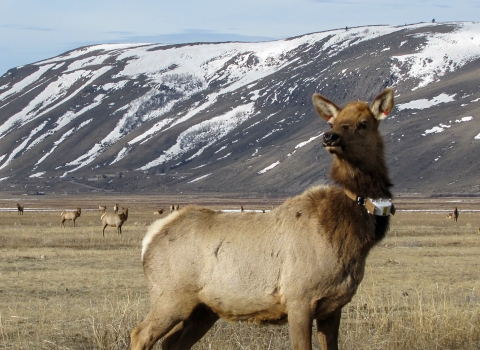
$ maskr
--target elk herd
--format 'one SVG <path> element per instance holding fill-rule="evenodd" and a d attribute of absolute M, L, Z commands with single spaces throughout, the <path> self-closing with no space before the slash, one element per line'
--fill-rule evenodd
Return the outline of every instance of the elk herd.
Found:
<path fill-rule="evenodd" d="M 127 221 L 128 217 L 128 212 L 129 208 L 125 207 L 122 207 L 122 212 L 119 213 L 119 209 L 120 207 L 118 203 L 113 204 L 113 213 L 107 213 L 107 207 L 103 205 L 99 205 L 98 209 L 101 215 L 100 217 L 102 225 L 102 236 L 105 237 L 105 230 L 107 226 L 116 227 L 117 229 L 117 235 L 121 236 L 122 232 L 122 228 L 123 224 Z M 76 228 L 76 220 L 81 216 L 82 210 L 79 206 L 74 210 L 70 210 L 62 211 L 60 215 L 61 217 L 60 227 L 65 228 L 65 221 L 72 221 L 72 226 Z M 24 206 L 18 203 L 16 203 L 18 215 L 24 215 Z M 179 210 L 179 205 L 173 205 L 173 203 L 170 207 L 170 213 L 172 213 Z M 162 214 L 166 211 L 163 208 L 155 211 L 154 210 L 154 214 Z"/>

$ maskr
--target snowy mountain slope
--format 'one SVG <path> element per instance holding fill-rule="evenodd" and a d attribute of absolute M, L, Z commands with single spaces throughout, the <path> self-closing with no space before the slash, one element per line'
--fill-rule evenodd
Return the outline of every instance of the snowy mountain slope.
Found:
<path fill-rule="evenodd" d="M 231 191 L 275 193 L 281 195 L 299 192 L 310 184 L 327 182 L 331 157 L 321 148 L 321 136 L 326 127 L 313 111 L 310 98 L 316 90 L 341 105 L 353 99 L 372 100 L 386 85 L 395 88 L 397 106 L 395 113 L 382 124 L 382 131 L 386 137 L 392 178 L 399 192 L 456 192 L 475 193 L 479 191 L 476 178 L 480 166 L 477 153 L 480 140 L 480 124 L 478 120 L 480 105 L 480 24 L 463 22 L 350 28 L 310 34 L 285 40 L 256 43 L 213 43 L 178 45 L 141 44 L 118 44 L 84 47 L 47 60 L 9 70 L 0 80 L 0 190 L 21 187 L 27 190 L 62 190 L 73 181 L 106 190 L 129 191 Z"/>

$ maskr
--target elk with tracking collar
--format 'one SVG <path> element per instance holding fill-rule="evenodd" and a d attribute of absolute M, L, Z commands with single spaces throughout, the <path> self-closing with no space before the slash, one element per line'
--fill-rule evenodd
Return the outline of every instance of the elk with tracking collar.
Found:
<path fill-rule="evenodd" d="M 269 323 L 288 322 L 292 346 L 296 350 L 312 350 L 312 327 L 314 320 L 321 349 L 326 350 L 338 349 L 338 336 L 342 308 L 352 299 L 363 277 L 366 259 L 371 248 L 385 236 L 389 226 L 389 215 L 395 213 L 391 203 L 390 182 L 384 155 L 384 143 L 378 129 L 380 123 L 394 107 L 393 91 L 387 88 L 369 105 L 364 102 L 351 102 L 342 109 L 319 94 L 314 94 L 313 101 L 317 113 L 331 125 L 331 131 L 324 133 L 323 145 L 333 156 L 331 175 L 337 186 L 314 186 L 265 214 L 247 213 L 223 213 L 204 208 L 186 207 L 151 225 L 142 243 L 142 261 L 150 295 L 150 312 L 131 334 L 131 349 L 150 349 L 162 337 L 164 350 L 189 349 L 208 331 L 219 318 L 230 320 L 250 320 Z"/>

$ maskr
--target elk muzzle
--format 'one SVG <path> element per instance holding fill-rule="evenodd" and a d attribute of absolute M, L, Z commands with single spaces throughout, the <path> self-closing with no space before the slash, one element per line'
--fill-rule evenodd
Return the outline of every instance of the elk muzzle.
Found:
<path fill-rule="evenodd" d="M 323 136 L 323 140 L 322 144 L 330 153 L 334 153 L 336 152 L 340 153 L 343 149 L 340 144 L 340 135 L 334 132 L 325 132 Z"/>

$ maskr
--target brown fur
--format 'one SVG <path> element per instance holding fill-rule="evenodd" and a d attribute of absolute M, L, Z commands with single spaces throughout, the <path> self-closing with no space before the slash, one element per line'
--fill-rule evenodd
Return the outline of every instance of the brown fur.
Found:
<path fill-rule="evenodd" d="M 65 211 L 61 213 L 62 220 L 61 222 L 61 226 L 65 227 L 65 226 L 64 222 L 67 220 L 72 220 L 73 222 L 73 227 L 75 227 L 75 222 L 77 218 L 81 216 L 81 208 L 77 208 L 77 210 L 75 211 Z"/>
<path fill-rule="evenodd" d="M 456 222 L 457 222 L 459 215 L 459 213 L 457 208 L 456 206 L 453 213 L 453 217 L 455 221 Z"/>
<path fill-rule="evenodd" d="M 124 213 L 116 214 L 110 214 L 106 213 L 101 216 L 102 224 L 103 228 L 102 233 L 103 237 L 105 237 L 105 228 L 108 226 L 117 227 L 117 234 L 121 236 L 122 232 L 121 229 L 125 221 L 127 221 L 128 217 L 128 208 L 123 208 L 122 206 L 123 212 Z"/>
<path fill-rule="evenodd" d="M 165 336 L 162 345 L 163 350 L 190 349 L 219 318 L 276 323 L 288 320 L 293 350 L 311 350 L 312 323 L 315 319 L 320 346 L 325 350 L 338 349 L 338 333 L 342 307 L 350 301 L 363 278 L 366 258 L 371 248 L 382 239 L 388 230 L 389 218 L 372 215 L 345 194 L 344 187 L 360 196 L 372 198 L 391 198 L 390 183 L 384 157 L 383 140 L 378 131 L 379 122 L 393 107 L 393 92 L 389 88 L 379 95 L 370 108 L 366 103 L 354 102 L 341 109 L 320 95 L 314 94 L 313 101 L 318 113 L 332 124 L 332 131 L 324 135 L 324 146 L 333 156 L 331 176 L 338 186 L 316 186 L 293 198 L 288 199 L 269 213 L 226 213 L 190 206 L 152 224 L 143 240 L 142 249 L 143 266 L 149 289 L 151 306 L 148 315 L 131 334 L 131 347 L 135 350 L 151 349 L 157 340 Z"/>
<path fill-rule="evenodd" d="M 18 203 L 17 203 L 18 215 L 23 215 L 24 210 L 24 206 L 23 206 Z"/>

